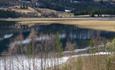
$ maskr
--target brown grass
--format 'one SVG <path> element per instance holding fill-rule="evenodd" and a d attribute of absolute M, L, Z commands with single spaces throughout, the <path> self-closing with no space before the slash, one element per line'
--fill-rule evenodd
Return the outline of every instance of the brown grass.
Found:
<path fill-rule="evenodd" d="M 85 56 L 87 57 L 83 57 L 73 58 L 69 59 L 68 62 L 62 65 L 61 65 L 59 70 L 115 70 L 115 62 L 114 64 L 115 60 L 115 56 Z"/>
<path fill-rule="evenodd" d="M 101 20 L 87 19 L 67 19 L 69 18 L 65 19 L 64 18 L 60 19 L 56 18 L 58 19 L 52 19 L 54 18 L 50 19 L 52 18 L 47 19 L 49 18 L 43 18 L 45 19 L 41 18 L 37 20 L 36 18 L 33 22 L 32 20 L 28 21 L 24 20 L 25 21 L 20 21 L 19 23 L 30 25 L 33 25 L 33 23 L 37 24 L 35 23 L 40 24 L 38 23 L 47 24 L 53 24 L 51 23 L 55 24 L 53 23 L 66 24 L 73 25 L 83 28 L 92 29 L 96 30 L 109 31 L 115 32 L 115 21 L 113 20 Z"/>
<path fill-rule="evenodd" d="M 36 24 L 41 24 L 41 23 L 45 25 L 58 23 L 61 24 L 66 24 L 73 25 L 83 28 L 92 29 L 96 30 L 109 31 L 115 32 L 115 22 L 114 18 L 112 19 L 105 19 L 107 18 L 103 19 L 105 18 L 100 19 L 92 18 L 19 18 L 17 19 L 5 19 L 5 21 L 15 21 L 19 23 L 29 25 L 30 26 Z M 1 20 L 3 20 L 2 18 Z"/>

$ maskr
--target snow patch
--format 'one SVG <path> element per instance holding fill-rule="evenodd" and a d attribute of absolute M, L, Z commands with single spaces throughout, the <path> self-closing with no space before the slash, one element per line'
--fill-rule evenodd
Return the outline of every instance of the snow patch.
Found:
<path fill-rule="evenodd" d="M 4 34 L 4 39 L 10 38 L 14 35 L 12 34 L 6 34 L 5 36 Z"/>

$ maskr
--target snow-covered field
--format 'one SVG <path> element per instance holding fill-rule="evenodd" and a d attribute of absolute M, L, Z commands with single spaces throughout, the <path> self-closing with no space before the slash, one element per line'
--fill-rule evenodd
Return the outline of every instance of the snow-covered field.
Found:
<path fill-rule="evenodd" d="M 65 63 L 68 59 L 68 57 L 56 58 L 57 59 L 53 58 L 43 59 L 42 60 L 39 58 L 30 58 L 23 56 L 16 56 L 18 57 L 13 56 L 11 57 L 1 58 L 0 61 L 0 70 L 41 70 L 41 68 L 46 68 L 44 69 L 51 67 L 53 67 L 57 65 Z"/>
<path fill-rule="evenodd" d="M 66 56 L 59 58 L 49 58 L 45 59 L 37 58 L 31 58 L 23 56 L 13 56 L 2 58 L 4 57 L 0 58 L 0 70 L 43 70 L 41 68 L 47 69 L 45 68 L 53 67 L 57 65 L 62 64 L 66 62 L 67 62 L 68 59 L 72 57 L 79 57 L 84 56 L 99 55 L 108 55 L 112 53 L 109 52 L 98 52 L 94 54 L 86 54 L 78 55 Z"/>

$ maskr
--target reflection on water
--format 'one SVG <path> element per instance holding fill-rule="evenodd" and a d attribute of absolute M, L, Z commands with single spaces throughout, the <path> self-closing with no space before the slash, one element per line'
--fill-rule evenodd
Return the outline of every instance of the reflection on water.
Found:
<path fill-rule="evenodd" d="M 40 24 L 36 24 L 30 27 L 26 25 L 17 24 L 14 22 L 4 22 L 2 21 L 0 25 L 0 52 L 4 52 L 2 51 L 7 50 L 7 48 L 17 44 L 17 45 L 22 44 L 28 44 L 32 42 L 33 40 L 38 42 L 48 40 L 52 40 L 50 39 L 54 38 L 56 33 L 59 33 L 59 36 L 61 40 L 63 47 L 65 47 L 67 42 L 70 41 L 76 43 L 78 47 L 76 48 L 83 48 L 88 46 L 91 39 L 108 40 L 114 37 L 115 37 L 115 33 L 113 32 L 109 32 L 99 31 L 88 29 L 80 28 L 76 26 L 71 25 L 57 24 L 44 25 Z"/>

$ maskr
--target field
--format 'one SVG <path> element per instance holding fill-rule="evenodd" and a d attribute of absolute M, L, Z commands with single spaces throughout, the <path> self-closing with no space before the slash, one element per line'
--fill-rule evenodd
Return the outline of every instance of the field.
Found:
<path fill-rule="evenodd" d="M 30 26 L 36 24 L 41 24 L 39 23 L 46 24 L 53 24 L 51 23 L 55 24 L 53 23 L 65 24 L 74 25 L 81 28 L 94 29 L 95 30 L 110 31 L 115 32 L 115 19 L 113 18 L 19 18 L 17 19 L 0 19 L 0 20 L 11 21 L 15 21 L 19 23 L 29 25 Z"/>
<path fill-rule="evenodd" d="M 115 60 L 115 56 L 101 55 L 102 56 L 98 55 L 93 55 L 95 56 L 86 56 L 75 58 L 77 57 L 71 58 L 67 61 L 69 62 L 64 63 L 66 64 L 60 65 L 60 69 L 58 70 L 115 70 L 115 63 L 114 65 Z"/>

